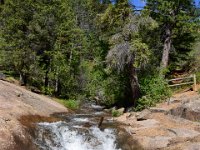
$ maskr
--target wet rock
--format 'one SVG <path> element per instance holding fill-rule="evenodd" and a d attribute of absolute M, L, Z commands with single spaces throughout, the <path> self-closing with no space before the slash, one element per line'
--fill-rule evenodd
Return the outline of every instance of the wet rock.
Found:
<path fill-rule="evenodd" d="M 146 109 L 142 111 L 137 113 L 136 116 L 136 117 L 138 121 L 143 120 L 149 119 L 147 118 L 150 116 L 151 112 L 150 110 Z"/>

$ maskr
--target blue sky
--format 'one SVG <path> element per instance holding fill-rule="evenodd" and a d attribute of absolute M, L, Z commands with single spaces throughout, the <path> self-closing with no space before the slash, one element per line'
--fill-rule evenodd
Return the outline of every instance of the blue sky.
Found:
<path fill-rule="evenodd" d="M 145 4 L 144 0 L 131 0 L 132 3 L 137 7 L 143 7 Z M 200 1 L 200 0 L 195 0 L 196 5 L 198 5 Z"/>

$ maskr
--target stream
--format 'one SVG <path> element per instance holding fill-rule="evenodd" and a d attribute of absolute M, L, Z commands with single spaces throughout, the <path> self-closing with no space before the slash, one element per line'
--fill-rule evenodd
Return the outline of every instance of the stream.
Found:
<path fill-rule="evenodd" d="M 37 124 L 36 133 L 35 143 L 39 148 L 41 150 L 122 150 L 118 141 L 117 138 L 118 129 L 116 123 L 113 121 L 111 116 L 103 111 L 103 109 L 101 106 L 90 104 L 92 103 L 88 103 L 80 107 L 78 111 L 72 114 L 60 114 L 56 116 L 63 119 L 63 121 L 56 122 L 52 123 L 42 122 Z M 98 125 L 100 120 L 103 115 L 104 118 L 103 123 L 99 129 Z"/>

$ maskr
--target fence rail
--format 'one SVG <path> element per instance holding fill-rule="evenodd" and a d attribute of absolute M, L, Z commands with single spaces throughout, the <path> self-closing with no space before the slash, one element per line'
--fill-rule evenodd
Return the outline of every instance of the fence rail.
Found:
<path fill-rule="evenodd" d="M 180 86 L 182 85 L 193 84 L 193 91 L 197 91 L 196 82 L 196 75 L 194 74 L 192 75 L 191 75 L 187 77 L 180 78 L 170 79 L 166 81 L 168 82 L 169 86 L 169 87 Z M 179 81 L 182 83 L 174 84 L 169 84 L 170 81 L 171 83 L 173 81 Z M 189 81 L 185 82 L 183 81 L 186 79 L 192 79 L 192 81 L 191 81 L 187 82 Z"/>

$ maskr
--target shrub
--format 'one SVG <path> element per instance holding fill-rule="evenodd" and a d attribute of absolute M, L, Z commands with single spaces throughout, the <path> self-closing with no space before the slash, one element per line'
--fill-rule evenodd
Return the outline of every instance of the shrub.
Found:
<path fill-rule="evenodd" d="M 197 83 L 200 83 L 200 72 L 196 72 L 196 77 Z"/>
<path fill-rule="evenodd" d="M 67 100 L 59 100 L 63 105 L 70 109 L 74 110 L 79 108 L 79 102 L 75 100 L 71 99 Z"/>
<path fill-rule="evenodd" d="M 13 77 L 9 76 L 10 77 L 6 77 L 6 81 L 10 82 L 11 83 L 15 83 L 16 81 L 17 80 Z"/>
<path fill-rule="evenodd" d="M 143 95 L 137 102 L 136 110 L 141 110 L 151 106 L 155 106 L 156 103 L 160 102 L 168 97 L 170 97 L 172 93 L 171 92 L 170 88 L 169 88 L 167 83 L 162 77 L 156 76 L 149 76 L 151 77 L 146 77 L 141 80 L 140 79 L 141 91 L 142 95 Z"/>
<path fill-rule="evenodd" d="M 112 113 L 111 111 L 113 117 L 118 117 L 122 115 L 123 113 L 115 109 L 112 109 Z"/>
<path fill-rule="evenodd" d="M 41 92 L 48 95 L 53 95 L 53 91 L 54 91 L 52 88 L 43 86 L 41 88 Z"/>
<path fill-rule="evenodd" d="M 198 89 L 198 93 L 200 94 L 200 89 Z"/>

